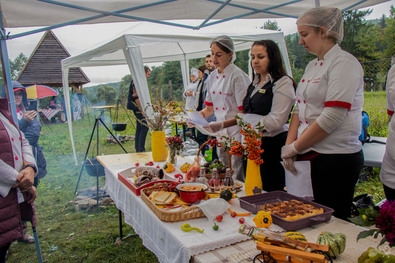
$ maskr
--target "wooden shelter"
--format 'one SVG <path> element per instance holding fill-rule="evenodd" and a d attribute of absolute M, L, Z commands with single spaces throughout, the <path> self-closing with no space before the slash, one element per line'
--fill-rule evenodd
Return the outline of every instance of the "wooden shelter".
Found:
<path fill-rule="evenodd" d="M 47 30 L 27 61 L 21 71 L 16 80 L 19 81 L 22 85 L 27 86 L 37 84 L 46 85 L 55 88 L 62 87 L 62 72 L 61 61 L 71 55 L 68 52 L 51 30 Z M 70 69 L 69 78 L 69 84 L 73 89 L 76 92 L 82 93 L 82 85 L 91 81 L 89 79 L 85 74 L 80 67 Z"/>

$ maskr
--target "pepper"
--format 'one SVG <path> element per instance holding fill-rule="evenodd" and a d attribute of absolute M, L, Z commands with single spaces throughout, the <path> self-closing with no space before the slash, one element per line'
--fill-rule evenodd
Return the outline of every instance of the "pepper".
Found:
<path fill-rule="evenodd" d="M 204 229 L 202 229 L 202 230 L 196 227 L 192 227 L 187 223 L 183 224 L 181 226 L 182 231 L 189 232 L 193 230 L 195 230 L 201 233 L 205 232 L 204 231 Z"/>
<path fill-rule="evenodd" d="M 270 210 L 269 212 L 268 212 L 261 210 L 262 211 L 258 211 L 258 213 L 254 216 L 253 220 L 258 228 L 264 227 L 265 228 L 269 227 L 272 223 L 272 218 Z"/>
<path fill-rule="evenodd" d="M 219 227 L 215 222 L 213 227 L 212 227 L 214 231 L 218 231 Z"/>

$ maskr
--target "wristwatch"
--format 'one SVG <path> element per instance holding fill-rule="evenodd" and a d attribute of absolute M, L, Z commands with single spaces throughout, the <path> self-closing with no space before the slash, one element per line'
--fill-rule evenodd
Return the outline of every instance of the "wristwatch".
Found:
<path fill-rule="evenodd" d="M 33 168 L 35 174 L 37 171 L 37 169 L 35 165 L 30 163 L 31 164 L 26 164 L 28 165 L 24 166 L 24 170 L 25 169 L 29 167 Z"/>

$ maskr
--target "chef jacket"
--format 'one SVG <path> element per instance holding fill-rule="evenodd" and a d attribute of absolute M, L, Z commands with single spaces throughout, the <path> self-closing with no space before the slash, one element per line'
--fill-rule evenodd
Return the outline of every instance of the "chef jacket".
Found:
<path fill-rule="evenodd" d="M 248 75 L 235 65 L 231 63 L 223 70 L 223 73 L 219 73 L 217 68 L 210 74 L 206 82 L 207 88 L 207 93 L 205 103 L 208 106 L 212 106 L 216 117 L 217 121 L 224 121 L 235 117 L 237 113 L 243 110 L 243 98 L 245 97 L 250 81 Z M 221 135 L 226 136 L 240 140 L 240 127 L 236 125 L 218 132 Z M 218 135 L 220 141 L 223 139 Z"/>
<path fill-rule="evenodd" d="M 386 146 L 386 150 L 381 168 L 380 177 L 381 182 L 388 187 L 395 189 L 395 117 L 394 113 L 395 109 L 395 65 L 393 65 L 388 73 L 386 89 L 387 103 L 387 112 L 391 119 L 389 123 L 389 129 Z"/>
<path fill-rule="evenodd" d="M 250 123 L 253 127 L 259 124 L 264 127 L 264 132 L 262 132 L 262 137 L 273 137 L 285 131 L 288 131 L 289 125 L 288 121 L 292 107 L 295 101 L 295 91 L 292 80 L 288 76 L 284 76 L 276 81 L 272 78 L 270 74 L 267 74 L 264 83 L 259 84 L 260 79 L 257 74 L 253 82 L 249 87 L 246 96 L 243 101 L 244 102 L 243 106 L 245 113 L 243 117 L 243 121 Z"/>
<path fill-rule="evenodd" d="M 185 109 L 188 110 L 193 109 L 191 110 L 195 110 L 195 95 L 190 96 L 186 96 L 185 94 L 187 91 L 191 91 L 193 95 L 196 90 L 199 82 L 197 79 L 195 82 L 191 82 L 185 89 L 183 95 L 186 99 Z"/>
<path fill-rule="evenodd" d="M 312 150 L 321 153 L 329 154 L 340 153 L 354 153 L 360 151 L 362 147 L 358 138 L 361 132 L 361 123 L 363 99 L 363 71 L 362 67 L 356 58 L 347 52 L 343 51 L 337 44 L 325 54 L 323 61 L 317 58 L 309 63 L 306 68 L 303 76 L 297 88 L 296 95 L 297 102 L 296 106 L 296 110 L 299 114 L 300 125 L 298 131 L 298 137 L 317 119 L 325 107 L 340 107 L 348 109 L 347 113 L 341 124 L 325 138 L 316 144 L 304 150 L 303 153 Z"/>

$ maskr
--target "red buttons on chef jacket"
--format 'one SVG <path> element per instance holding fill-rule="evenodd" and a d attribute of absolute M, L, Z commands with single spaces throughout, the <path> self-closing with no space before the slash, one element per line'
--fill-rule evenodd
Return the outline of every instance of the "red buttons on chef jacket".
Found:
<path fill-rule="evenodd" d="M 223 75 L 223 78 L 225 78 L 225 75 Z"/>
<path fill-rule="evenodd" d="M 14 138 L 12 136 L 11 140 L 14 141 Z"/>
<path fill-rule="evenodd" d="M 215 94 L 215 91 L 213 91 L 213 94 Z"/>
<path fill-rule="evenodd" d="M 225 110 L 225 107 L 223 107 L 223 110 Z"/>
<path fill-rule="evenodd" d="M 218 110 L 217 106 L 216 109 L 217 110 Z"/>
<path fill-rule="evenodd" d="M 298 103 L 300 103 L 300 100 L 298 100 Z"/>
<path fill-rule="evenodd" d="M 305 105 L 306 103 L 305 99 L 304 101 L 303 101 Z"/>
<path fill-rule="evenodd" d="M 302 79 L 302 82 L 306 81 L 304 80 L 306 79 Z"/>
<path fill-rule="evenodd" d="M 219 93 L 220 94 L 222 94 L 221 90 Z"/>
<path fill-rule="evenodd" d="M 321 66 L 324 64 L 321 62 L 320 65 Z"/>
<path fill-rule="evenodd" d="M 15 160 L 18 160 L 18 158 L 19 157 L 15 156 Z"/>
<path fill-rule="evenodd" d="M 301 125 L 302 123 L 302 121 L 298 121 L 300 122 Z"/>
<path fill-rule="evenodd" d="M 218 79 L 218 76 L 215 77 Z"/>
<path fill-rule="evenodd" d="M 315 66 L 317 66 L 317 63 L 315 63 Z"/>
<path fill-rule="evenodd" d="M 309 122 L 305 121 L 306 124 L 309 124 L 307 123 Z"/>

